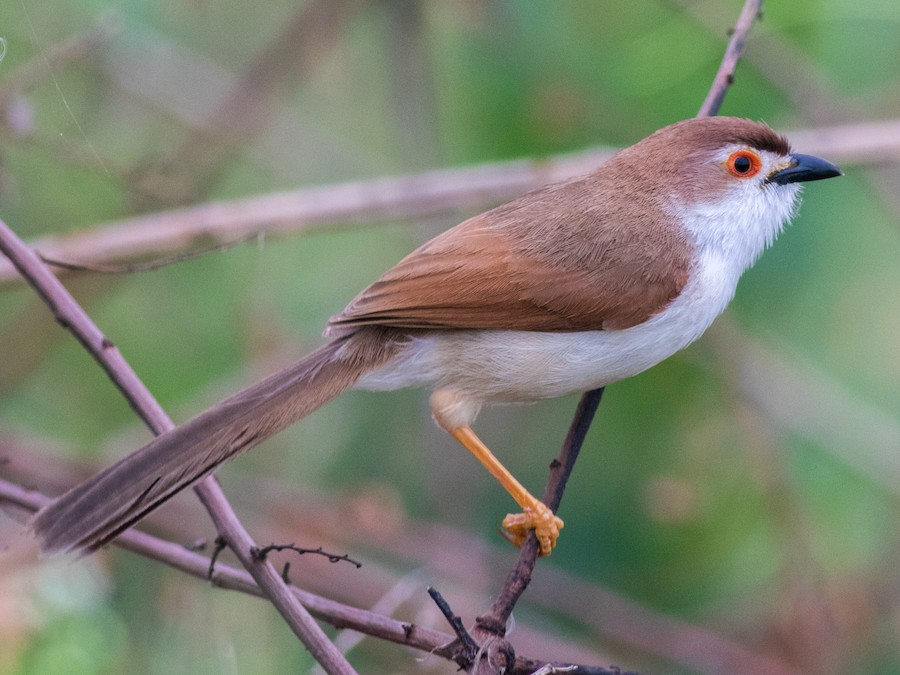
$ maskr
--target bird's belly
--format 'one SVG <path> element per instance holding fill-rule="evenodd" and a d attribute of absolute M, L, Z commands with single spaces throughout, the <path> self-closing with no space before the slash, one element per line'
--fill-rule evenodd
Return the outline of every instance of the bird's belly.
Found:
<path fill-rule="evenodd" d="M 494 330 L 437 331 L 416 337 L 397 358 L 385 366 L 364 376 L 356 386 L 365 389 L 394 389 L 409 386 L 451 387 L 470 400 L 484 402 L 527 402 L 596 388 L 640 373 L 683 348 L 698 338 L 724 308 L 733 295 L 738 275 L 730 272 L 716 256 L 707 256 L 680 295 L 663 310 L 643 323 L 623 330 L 572 332 L 545 332 Z"/>
<path fill-rule="evenodd" d="M 658 339 L 641 340 L 625 339 L 621 332 L 592 331 L 588 332 L 555 334 L 541 333 L 514 333 L 478 336 L 486 348 L 495 347 L 488 363 L 467 362 L 464 375 L 459 381 L 449 383 L 487 401 L 508 402 L 524 402 L 590 390 L 636 375 L 669 356 L 680 348 Z"/>

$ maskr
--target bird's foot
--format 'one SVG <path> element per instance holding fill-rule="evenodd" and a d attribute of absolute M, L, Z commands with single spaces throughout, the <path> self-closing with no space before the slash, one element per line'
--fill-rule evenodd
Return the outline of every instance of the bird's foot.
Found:
<path fill-rule="evenodd" d="M 529 531 L 534 530 L 540 549 L 540 556 L 546 556 L 550 554 L 555 546 L 560 531 L 564 526 L 563 520 L 553 514 L 549 507 L 541 502 L 535 500 L 533 505 L 525 507 L 522 513 L 509 514 L 504 518 L 502 525 L 506 538 L 517 547 L 522 547 Z"/>

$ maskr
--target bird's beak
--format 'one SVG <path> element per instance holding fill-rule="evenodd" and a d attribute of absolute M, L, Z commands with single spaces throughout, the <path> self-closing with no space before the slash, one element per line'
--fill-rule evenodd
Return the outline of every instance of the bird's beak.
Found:
<path fill-rule="evenodd" d="M 784 185 L 789 183 L 819 180 L 843 175 L 842 171 L 832 163 L 815 156 L 794 153 L 790 155 L 790 161 L 789 165 L 772 173 L 767 177 L 766 182 Z"/>

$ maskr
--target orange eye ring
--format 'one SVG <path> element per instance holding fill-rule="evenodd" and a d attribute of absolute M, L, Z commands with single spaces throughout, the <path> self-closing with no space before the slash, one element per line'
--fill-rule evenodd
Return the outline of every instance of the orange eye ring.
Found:
<path fill-rule="evenodd" d="M 726 166 L 730 174 L 738 178 L 748 178 L 757 175 L 762 167 L 762 158 L 755 152 L 748 149 L 743 149 L 733 152 L 726 161 Z"/>

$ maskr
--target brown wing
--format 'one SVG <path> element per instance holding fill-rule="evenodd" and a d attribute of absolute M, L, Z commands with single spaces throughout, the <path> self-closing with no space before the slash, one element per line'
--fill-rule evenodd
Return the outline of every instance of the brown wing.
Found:
<path fill-rule="evenodd" d="M 538 331 L 572 331 L 623 328 L 639 324 L 665 307 L 683 288 L 689 273 L 691 247 L 684 238 L 667 228 L 647 227 L 665 216 L 651 204 L 620 200 L 618 209 L 601 208 L 608 201 L 597 197 L 603 182 L 593 176 L 547 187 L 460 224 L 420 247 L 384 274 L 330 321 L 325 334 L 341 335 L 356 327 L 373 324 L 406 328 L 503 329 Z"/>

